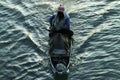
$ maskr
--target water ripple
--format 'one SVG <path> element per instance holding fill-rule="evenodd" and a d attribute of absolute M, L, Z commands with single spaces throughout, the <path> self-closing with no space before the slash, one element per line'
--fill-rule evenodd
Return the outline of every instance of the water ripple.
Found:
<path fill-rule="evenodd" d="M 45 28 L 49 28 L 49 25 L 48 20 L 50 15 L 55 12 L 60 3 L 65 5 L 66 11 L 70 14 L 71 20 L 71 28 L 74 32 L 75 33 L 74 38 L 75 39 L 73 47 L 73 51 L 71 59 L 70 73 L 68 79 L 69 80 L 119 80 L 120 78 L 120 58 L 119 60 L 120 54 L 119 55 L 120 49 L 120 32 L 119 34 L 120 28 L 119 29 L 120 22 L 120 15 L 119 17 L 120 11 L 120 1 L 116 0 L 73 0 L 75 1 L 69 0 L 71 1 L 65 0 L 55 0 L 51 1 L 47 0 L 1 0 L 0 3 L 0 59 L 0 79 L 3 80 L 53 80 L 53 76 L 51 74 L 49 70 L 48 62 L 48 57 L 47 53 L 46 53 L 49 47 L 48 44 L 48 31 L 45 30 Z"/>

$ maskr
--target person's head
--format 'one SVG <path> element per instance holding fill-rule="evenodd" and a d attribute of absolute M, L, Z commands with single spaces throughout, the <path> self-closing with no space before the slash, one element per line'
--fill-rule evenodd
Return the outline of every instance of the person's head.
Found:
<path fill-rule="evenodd" d="M 64 6 L 60 5 L 58 8 L 58 12 L 64 12 L 65 10 Z"/>
<path fill-rule="evenodd" d="M 60 5 L 58 8 L 57 12 L 58 16 L 60 19 L 64 18 L 64 13 L 65 9 L 64 6 Z"/>

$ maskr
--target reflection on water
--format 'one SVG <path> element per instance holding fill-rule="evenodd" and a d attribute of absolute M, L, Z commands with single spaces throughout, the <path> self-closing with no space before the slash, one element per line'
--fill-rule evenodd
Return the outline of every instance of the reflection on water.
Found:
<path fill-rule="evenodd" d="M 68 80 L 68 74 L 60 75 L 55 74 L 54 76 L 53 74 L 54 79 L 57 80 Z"/>

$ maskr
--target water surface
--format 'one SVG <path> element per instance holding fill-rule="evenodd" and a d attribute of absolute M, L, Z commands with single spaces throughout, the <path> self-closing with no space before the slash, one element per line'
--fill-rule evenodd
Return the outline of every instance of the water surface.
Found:
<path fill-rule="evenodd" d="M 49 21 L 48 23 L 49 16 L 55 12 L 60 3 L 64 5 L 71 18 L 71 30 L 73 30 L 75 34 L 74 36 L 73 36 L 75 40 L 73 46 L 73 50 L 71 60 L 70 72 L 68 78 L 68 80 L 120 80 L 120 14 L 120 1 L 118 0 L 60 0 L 6 0 L 1 0 L 0 3 L 0 80 L 54 80 L 49 68 L 48 54 L 47 53 L 49 47 L 48 46 L 48 31 L 44 29 L 49 27 Z"/>

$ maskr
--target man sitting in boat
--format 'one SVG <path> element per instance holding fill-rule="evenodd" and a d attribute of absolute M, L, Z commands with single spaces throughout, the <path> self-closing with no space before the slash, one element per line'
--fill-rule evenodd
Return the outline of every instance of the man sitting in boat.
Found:
<path fill-rule="evenodd" d="M 61 4 L 58 8 L 57 13 L 53 14 L 50 18 L 50 29 L 49 38 L 50 36 L 49 44 L 50 46 L 49 53 L 51 57 L 50 56 L 51 65 L 53 69 L 53 72 L 57 72 L 59 74 L 61 74 L 68 71 L 69 64 L 70 54 L 71 45 L 73 32 L 70 29 L 70 20 L 69 16 L 65 11 L 65 9 Z M 57 33 L 59 34 L 54 34 Z M 55 71 L 54 70 L 55 68 Z"/>
<path fill-rule="evenodd" d="M 62 32 L 60 33 L 67 34 L 69 38 L 70 37 L 74 34 L 72 33 L 74 32 L 70 31 L 70 18 L 66 11 L 65 10 L 64 6 L 60 5 L 58 8 L 57 13 L 54 13 L 50 18 L 50 32 L 49 36 L 51 37 L 53 33 L 58 32 Z"/>

